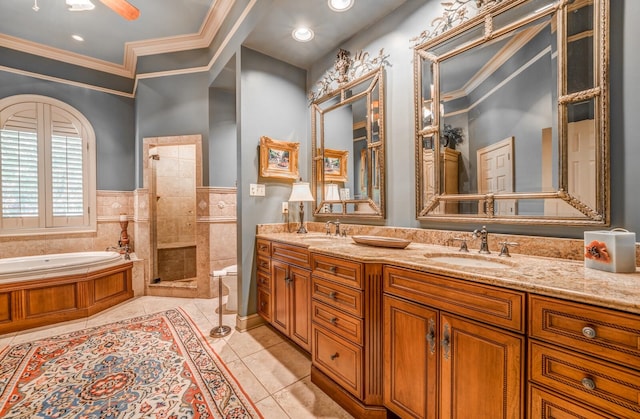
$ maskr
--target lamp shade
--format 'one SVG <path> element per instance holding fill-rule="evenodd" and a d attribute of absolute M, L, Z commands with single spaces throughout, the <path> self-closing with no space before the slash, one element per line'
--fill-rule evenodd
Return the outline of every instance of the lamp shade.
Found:
<path fill-rule="evenodd" d="M 330 183 L 325 185 L 325 199 L 328 201 L 338 201 L 340 200 L 339 189 L 337 184 Z"/>
<path fill-rule="evenodd" d="M 295 182 L 293 184 L 291 194 L 288 201 L 295 201 L 300 202 L 313 201 L 315 200 L 310 190 L 309 183 L 307 182 Z"/>

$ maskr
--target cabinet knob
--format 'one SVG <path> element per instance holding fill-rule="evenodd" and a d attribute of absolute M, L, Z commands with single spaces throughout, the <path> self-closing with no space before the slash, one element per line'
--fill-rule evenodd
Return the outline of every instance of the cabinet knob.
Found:
<path fill-rule="evenodd" d="M 582 334 L 587 338 L 592 339 L 596 337 L 596 331 L 593 327 L 587 326 L 586 326 L 582 328 Z"/>
<path fill-rule="evenodd" d="M 263 308 L 264 308 L 266 304 L 263 300 L 260 305 L 262 309 Z"/>
<path fill-rule="evenodd" d="M 269 265 L 265 262 L 261 262 L 260 265 L 262 267 L 266 267 Z"/>
<path fill-rule="evenodd" d="M 337 297 L 337 292 L 333 291 L 332 290 L 329 294 L 329 296 L 330 298 L 335 300 Z"/>
<path fill-rule="evenodd" d="M 334 317 L 329 320 L 331 324 L 336 325 L 338 320 L 338 318 L 336 317 Z"/>
<path fill-rule="evenodd" d="M 334 274 L 336 273 L 337 269 L 335 266 L 331 266 L 330 268 L 329 266 L 329 271 Z"/>
<path fill-rule="evenodd" d="M 335 352 L 337 353 L 330 355 L 330 359 L 333 360 L 334 360 L 339 357 L 339 353 Z"/>
<path fill-rule="evenodd" d="M 584 385 L 582 386 L 588 390 L 595 390 L 596 388 L 595 382 L 590 378 L 586 377 L 581 380 L 581 384 Z"/>

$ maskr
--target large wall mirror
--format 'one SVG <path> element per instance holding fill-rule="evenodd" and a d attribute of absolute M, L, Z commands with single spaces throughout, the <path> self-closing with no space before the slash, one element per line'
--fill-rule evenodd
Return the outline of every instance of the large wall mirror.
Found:
<path fill-rule="evenodd" d="M 313 101 L 312 105 L 312 154 L 313 158 L 312 185 L 315 197 L 314 213 L 315 217 L 338 217 L 385 218 L 385 186 L 384 165 L 385 159 L 384 112 L 384 69 L 382 65 L 384 58 L 381 51 L 380 62 L 361 67 L 372 71 L 349 79 L 346 74 L 339 86 Z M 337 69 L 341 59 L 345 59 L 345 50 L 338 54 Z"/>
<path fill-rule="evenodd" d="M 416 186 L 417 218 L 421 220 L 472 221 L 490 221 L 512 223 L 609 225 L 608 44 L 609 0 L 504 0 L 478 2 L 477 14 L 459 25 L 430 33 L 426 30 L 417 40 L 414 48 L 416 115 Z M 443 5 L 451 17 L 452 9 L 466 9 L 468 1 L 457 0 Z"/>

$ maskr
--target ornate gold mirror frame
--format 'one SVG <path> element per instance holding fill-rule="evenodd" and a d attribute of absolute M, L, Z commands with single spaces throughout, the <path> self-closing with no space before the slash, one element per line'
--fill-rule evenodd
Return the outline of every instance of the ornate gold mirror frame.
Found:
<path fill-rule="evenodd" d="M 608 225 L 610 221 L 609 196 L 609 0 L 457 0 L 443 3 L 444 14 L 432 21 L 432 28 L 414 38 L 414 84 L 416 141 L 416 219 L 423 220 L 579 225 Z M 542 60 L 550 74 L 544 112 L 549 118 L 527 132 L 505 130 L 516 111 L 520 112 L 517 125 L 528 124 L 526 118 L 535 113 L 527 92 L 537 73 L 524 73 Z M 551 41 L 536 55 L 528 54 L 531 44 L 545 37 Z M 501 91 L 522 74 L 527 74 L 517 90 L 505 93 Z M 461 84 L 455 78 L 466 69 L 468 76 Z M 514 62 L 518 56 L 526 56 L 526 61 Z M 486 120 L 492 112 L 498 119 Z M 591 151 L 580 155 L 580 147 Z M 473 59 L 485 59 L 481 62 L 463 61 Z M 499 97 L 492 102 L 491 95 Z"/>
<path fill-rule="evenodd" d="M 340 50 L 333 69 L 329 70 L 318 83 L 316 91 L 310 93 L 312 117 L 312 188 L 315 198 L 313 213 L 317 217 L 381 219 L 385 217 L 385 165 L 384 102 L 384 65 L 387 57 L 381 50 L 375 58 L 364 52 L 359 52 L 352 58 L 348 51 Z"/>

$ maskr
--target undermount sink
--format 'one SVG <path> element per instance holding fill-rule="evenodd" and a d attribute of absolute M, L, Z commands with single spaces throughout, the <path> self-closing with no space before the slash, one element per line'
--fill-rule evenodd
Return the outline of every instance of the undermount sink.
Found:
<path fill-rule="evenodd" d="M 500 259 L 496 259 L 485 255 L 463 254 L 425 254 L 425 257 L 432 261 L 455 266 L 473 268 L 485 268 L 502 269 L 515 266 L 515 264 L 511 261 Z"/>

